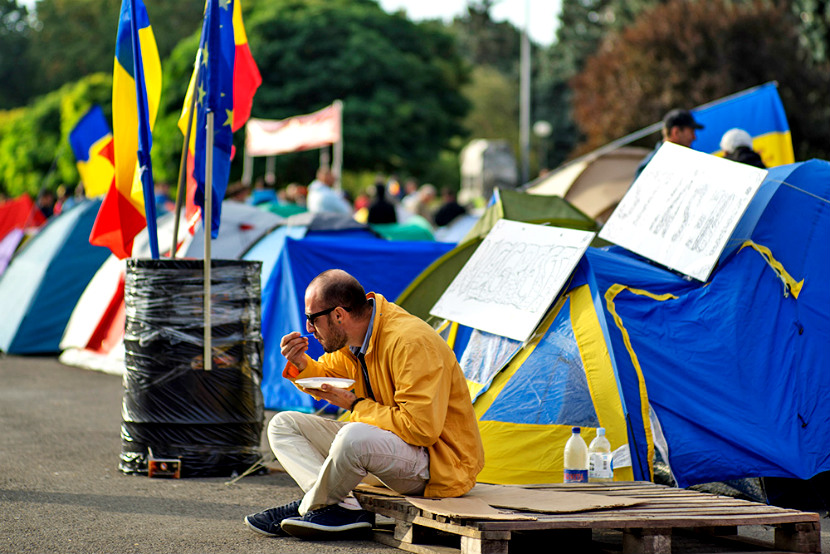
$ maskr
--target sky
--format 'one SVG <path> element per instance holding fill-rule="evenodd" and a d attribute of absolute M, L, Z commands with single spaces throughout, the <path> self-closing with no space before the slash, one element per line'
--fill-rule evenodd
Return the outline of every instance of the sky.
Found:
<path fill-rule="evenodd" d="M 495 21 L 509 20 L 519 29 L 525 28 L 528 10 L 530 17 L 529 34 L 532 40 L 541 45 L 549 45 L 553 43 L 555 30 L 561 5 L 561 0 L 494 0 L 494 6 L 491 10 L 491 15 Z M 433 19 L 437 18 L 448 21 L 466 11 L 467 0 L 377 0 L 385 12 L 393 12 L 403 9 L 412 20 Z M 32 7 L 36 0 L 21 0 L 22 4 Z"/>
<path fill-rule="evenodd" d="M 533 41 L 542 45 L 550 45 L 554 40 L 555 29 L 558 23 L 558 17 L 561 5 L 561 0 L 495 0 L 491 13 L 492 18 L 496 21 L 508 20 L 521 30 L 526 26 L 528 9 L 530 13 L 529 35 Z M 382 8 L 389 13 L 404 9 L 411 20 L 433 19 L 437 18 L 448 21 L 455 16 L 466 12 L 467 0 L 378 0 Z"/>

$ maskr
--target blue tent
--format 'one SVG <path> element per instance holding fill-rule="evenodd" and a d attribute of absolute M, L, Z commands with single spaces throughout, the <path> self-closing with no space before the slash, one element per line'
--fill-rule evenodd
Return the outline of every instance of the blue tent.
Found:
<path fill-rule="evenodd" d="M 595 252 L 588 256 L 581 269 L 602 295 L 613 356 L 626 400 L 637 398 L 644 389 L 666 437 L 670 465 L 680 486 L 748 477 L 789 477 L 805 479 L 830 469 L 830 405 L 823 401 L 830 395 L 830 289 L 830 257 L 826 256 L 830 235 L 830 162 L 815 160 L 772 169 L 748 212 L 750 220 L 741 224 L 732 239 L 742 244 L 723 260 L 706 285 L 687 283 L 666 272 L 646 271 L 642 263 L 630 258 L 624 267 L 620 254 Z M 647 419 L 646 404 L 628 401 L 629 415 Z"/>
<path fill-rule="evenodd" d="M 59 343 L 72 311 L 89 281 L 111 252 L 107 248 L 89 245 L 89 237 L 101 200 L 82 202 L 49 221 L 24 247 L 13 259 L 0 280 L 0 304 L 3 308 L 2 322 L 0 322 L 0 350 L 12 354 L 48 354 L 60 352 Z"/>
<path fill-rule="evenodd" d="M 281 336 L 293 331 L 305 331 L 304 310 L 304 292 L 311 280 L 322 271 L 333 268 L 340 268 L 355 276 L 364 286 L 367 291 L 375 291 L 393 300 L 426 267 L 454 246 L 450 243 L 398 241 L 386 241 L 375 236 L 364 228 L 329 230 L 286 226 L 277 229 L 262 240 L 244 259 L 263 259 L 262 326 L 264 350 L 262 387 L 266 409 L 313 411 L 324 405 L 298 390 L 281 376 L 285 361 L 279 352 Z M 315 358 L 323 354 L 322 347 L 312 338 L 308 354 Z"/>
<path fill-rule="evenodd" d="M 589 440 L 597 426 L 606 427 L 614 449 L 628 444 L 633 467 L 617 477 L 652 480 L 658 422 L 665 438 L 667 460 L 679 486 L 756 477 L 779 477 L 807 479 L 830 469 L 830 406 L 823 400 L 830 395 L 830 261 L 826 246 L 830 241 L 830 162 L 814 160 L 772 169 L 740 222 L 723 257 L 707 283 L 688 280 L 620 248 L 589 248 L 565 290 L 526 345 L 474 331 L 464 336 L 458 352 L 469 383 L 477 396 L 474 404 L 488 459 L 479 479 L 505 484 L 561 481 L 561 453 L 572 425 L 579 425 Z M 451 342 L 459 337 L 450 324 L 445 333 Z"/>

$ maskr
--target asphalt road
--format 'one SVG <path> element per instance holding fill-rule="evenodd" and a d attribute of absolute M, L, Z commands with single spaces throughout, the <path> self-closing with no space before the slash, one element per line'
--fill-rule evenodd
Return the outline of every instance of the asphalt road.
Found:
<path fill-rule="evenodd" d="M 247 476 L 230 485 L 227 478 L 152 479 L 145 476 L 124 474 L 119 470 L 122 385 L 121 377 L 61 365 L 55 358 L 8 357 L 0 359 L 0 553 L 167 553 L 176 554 L 199 553 L 398 553 L 402 551 L 368 541 L 305 542 L 292 538 L 270 538 L 253 532 L 243 523 L 243 516 L 300 498 L 301 490 L 282 472 Z"/>
<path fill-rule="evenodd" d="M 294 500 L 302 493 L 287 475 L 279 471 L 247 476 L 231 484 L 227 478 L 152 479 L 141 475 L 128 475 L 119 471 L 122 386 L 121 377 L 65 366 L 53 358 L 0 357 L 0 553 L 89 553 L 184 554 L 333 553 L 398 553 L 403 552 L 369 541 L 304 542 L 293 538 L 269 538 L 250 531 L 242 521 L 245 515 Z M 686 547 L 673 539 L 673 552 L 737 552 L 737 548 Z M 830 519 L 822 512 L 822 551 L 830 554 Z M 771 540 L 772 528 L 755 526 L 757 539 Z M 540 551 L 568 551 L 548 545 Z"/>

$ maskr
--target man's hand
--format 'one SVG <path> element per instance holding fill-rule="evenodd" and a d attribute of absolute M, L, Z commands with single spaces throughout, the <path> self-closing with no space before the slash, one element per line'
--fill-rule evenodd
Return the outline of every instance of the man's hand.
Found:
<path fill-rule="evenodd" d="M 322 384 L 320 389 L 316 389 L 309 391 L 316 396 L 332 404 L 346 410 L 349 410 L 352 404 L 357 397 L 354 393 L 349 390 L 344 389 L 331 386 L 327 384 Z"/>
<path fill-rule="evenodd" d="M 284 357 L 301 371 L 305 369 L 307 362 L 305 354 L 308 348 L 309 343 L 308 338 L 304 337 L 298 332 L 292 332 L 282 337 L 281 342 L 281 354 Z"/>

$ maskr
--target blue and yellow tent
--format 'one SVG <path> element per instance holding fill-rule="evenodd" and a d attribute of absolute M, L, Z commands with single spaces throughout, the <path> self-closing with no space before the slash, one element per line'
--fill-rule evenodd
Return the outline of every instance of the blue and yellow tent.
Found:
<path fill-rule="evenodd" d="M 450 342 L 461 341 L 461 361 L 470 385 L 486 451 L 486 464 L 478 480 L 496 483 L 537 483 L 561 481 L 563 447 L 573 425 L 581 426 L 588 441 L 599 425 L 606 428 L 614 450 L 628 444 L 632 467 L 617 469 L 616 479 L 653 479 L 654 421 L 660 424 L 667 448 L 667 460 L 679 486 L 754 477 L 785 477 L 805 479 L 830 469 L 830 405 L 823 401 L 830 393 L 830 287 L 830 260 L 825 252 L 830 239 L 830 162 L 812 161 L 772 168 L 730 241 L 738 246 L 728 250 L 706 284 L 688 280 L 620 248 L 589 248 L 562 294 L 526 345 L 448 324 L 444 332 Z"/>

